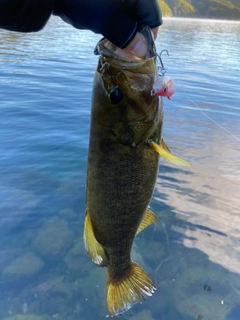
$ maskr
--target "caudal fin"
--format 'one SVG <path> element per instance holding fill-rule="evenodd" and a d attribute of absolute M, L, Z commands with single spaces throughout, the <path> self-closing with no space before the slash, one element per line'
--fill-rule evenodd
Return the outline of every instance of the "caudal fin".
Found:
<path fill-rule="evenodd" d="M 111 315 L 116 315 L 124 312 L 131 308 L 132 305 L 137 302 L 141 302 L 145 300 L 144 295 L 152 296 L 152 295 L 156 289 L 152 281 L 140 266 L 136 263 L 132 262 L 131 266 L 127 273 L 125 277 L 118 281 L 114 281 L 110 279 L 108 274 L 107 289 L 107 302 L 108 310 Z"/>

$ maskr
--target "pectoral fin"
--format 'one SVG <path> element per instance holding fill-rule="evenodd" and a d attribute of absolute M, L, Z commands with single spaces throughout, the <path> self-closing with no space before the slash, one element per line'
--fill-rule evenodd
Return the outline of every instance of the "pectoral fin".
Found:
<path fill-rule="evenodd" d="M 95 264 L 102 267 L 108 266 L 108 258 L 103 247 L 102 246 L 96 239 L 93 230 L 91 221 L 88 212 L 86 215 L 84 229 L 84 239 L 85 247 L 90 257 Z"/>
<path fill-rule="evenodd" d="M 163 139 L 161 139 L 161 141 L 160 146 L 165 150 L 170 153 L 171 153 L 170 149 L 169 148 Z"/>
<path fill-rule="evenodd" d="M 156 222 L 157 218 L 151 210 L 147 209 L 140 224 L 136 233 L 136 235 L 139 233 L 148 226 L 153 223 Z"/>
<path fill-rule="evenodd" d="M 180 166 L 191 166 L 191 164 L 187 161 L 180 158 L 172 154 L 171 152 L 167 151 L 166 147 L 164 146 L 162 146 L 162 142 L 160 146 L 151 140 L 148 140 L 148 143 L 151 148 L 158 153 L 159 153 L 160 156 L 169 162 L 173 163 Z"/>

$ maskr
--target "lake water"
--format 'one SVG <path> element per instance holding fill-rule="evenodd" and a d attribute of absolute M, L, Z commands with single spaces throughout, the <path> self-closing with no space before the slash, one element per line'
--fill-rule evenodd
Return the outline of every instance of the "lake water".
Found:
<path fill-rule="evenodd" d="M 41 32 L 34 34 L 17 34 L 0 30 L 0 99 L 0 171 L 0 320 L 44 320 L 55 319 L 66 320 L 105 319 L 107 312 L 105 300 L 105 270 L 97 267 L 89 260 L 84 249 L 82 238 L 85 204 L 85 187 L 92 83 L 98 57 L 93 55 L 94 46 L 101 37 L 90 32 L 76 30 L 54 17 Z M 164 99 L 165 107 L 164 139 L 174 153 L 193 163 L 191 168 L 177 167 L 162 160 L 151 207 L 159 219 L 155 225 L 148 228 L 137 237 L 133 249 L 133 255 L 154 281 L 157 287 L 156 293 L 117 318 L 137 320 L 240 320 L 240 71 L 240 22 L 174 19 L 165 19 L 157 40 L 158 52 L 167 48 L 170 57 L 163 53 L 162 57 L 167 73 L 175 79 L 178 88 L 171 100 Z"/>

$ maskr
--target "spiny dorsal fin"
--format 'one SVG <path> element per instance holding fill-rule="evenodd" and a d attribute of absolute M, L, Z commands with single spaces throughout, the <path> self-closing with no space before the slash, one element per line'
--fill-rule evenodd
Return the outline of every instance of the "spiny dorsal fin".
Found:
<path fill-rule="evenodd" d="M 178 157 L 168 151 L 167 151 L 161 146 L 160 146 L 151 140 L 148 140 L 148 143 L 151 148 L 158 153 L 159 153 L 160 156 L 166 160 L 171 163 L 173 163 L 180 166 L 191 166 L 191 164 L 189 162 Z"/>
<path fill-rule="evenodd" d="M 145 300 L 144 295 L 152 296 L 152 295 L 156 289 L 152 281 L 149 277 L 140 266 L 133 262 L 132 262 L 129 268 L 124 276 L 116 281 L 110 278 L 108 269 L 107 292 L 107 303 L 108 309 L 111 315 L 116 315 L 125 311 L 129 309 L 133 304 L 137 302 L 141 302 Z"/>
<path fill-rule="evenodd" d="M 141 222 L 137 230 L 136 235 L 142 231 L 144 229 L 151 224 L 156 222 L 157 218 L 151 210 L 147 209 L 145 212 Z"/>
<path fill-rule="evenodd" d="M 109 260 L 102 245 L 96 240 L 93 230 L 91 221 L 88 212 L 86 215 L 84 229 L 84 241 L 87 252 L 91 259 L 95 264 L 99 266 L 104 267 L 108 266 L 109 262 Z"/>

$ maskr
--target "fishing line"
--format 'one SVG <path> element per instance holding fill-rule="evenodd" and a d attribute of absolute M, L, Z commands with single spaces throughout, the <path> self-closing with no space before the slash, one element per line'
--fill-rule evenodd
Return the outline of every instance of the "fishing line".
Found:
<path fill-rule="evenodd" d="M 202 110 L 188 95 L 183 89 L 181 85 L 178 86 L 180 89 L 189 100 L 190 101 L 196 106 L 198 111 L 199 111 L 207 118 L 223 130 L 232 136 L 237 140 L 240 141 L 240 138 L 239 138 L 227 129 L 225 128 L 221 125 L 215 121 Z M 175 79 L 176 84 L 178 84 L 176 80 Z"/>

